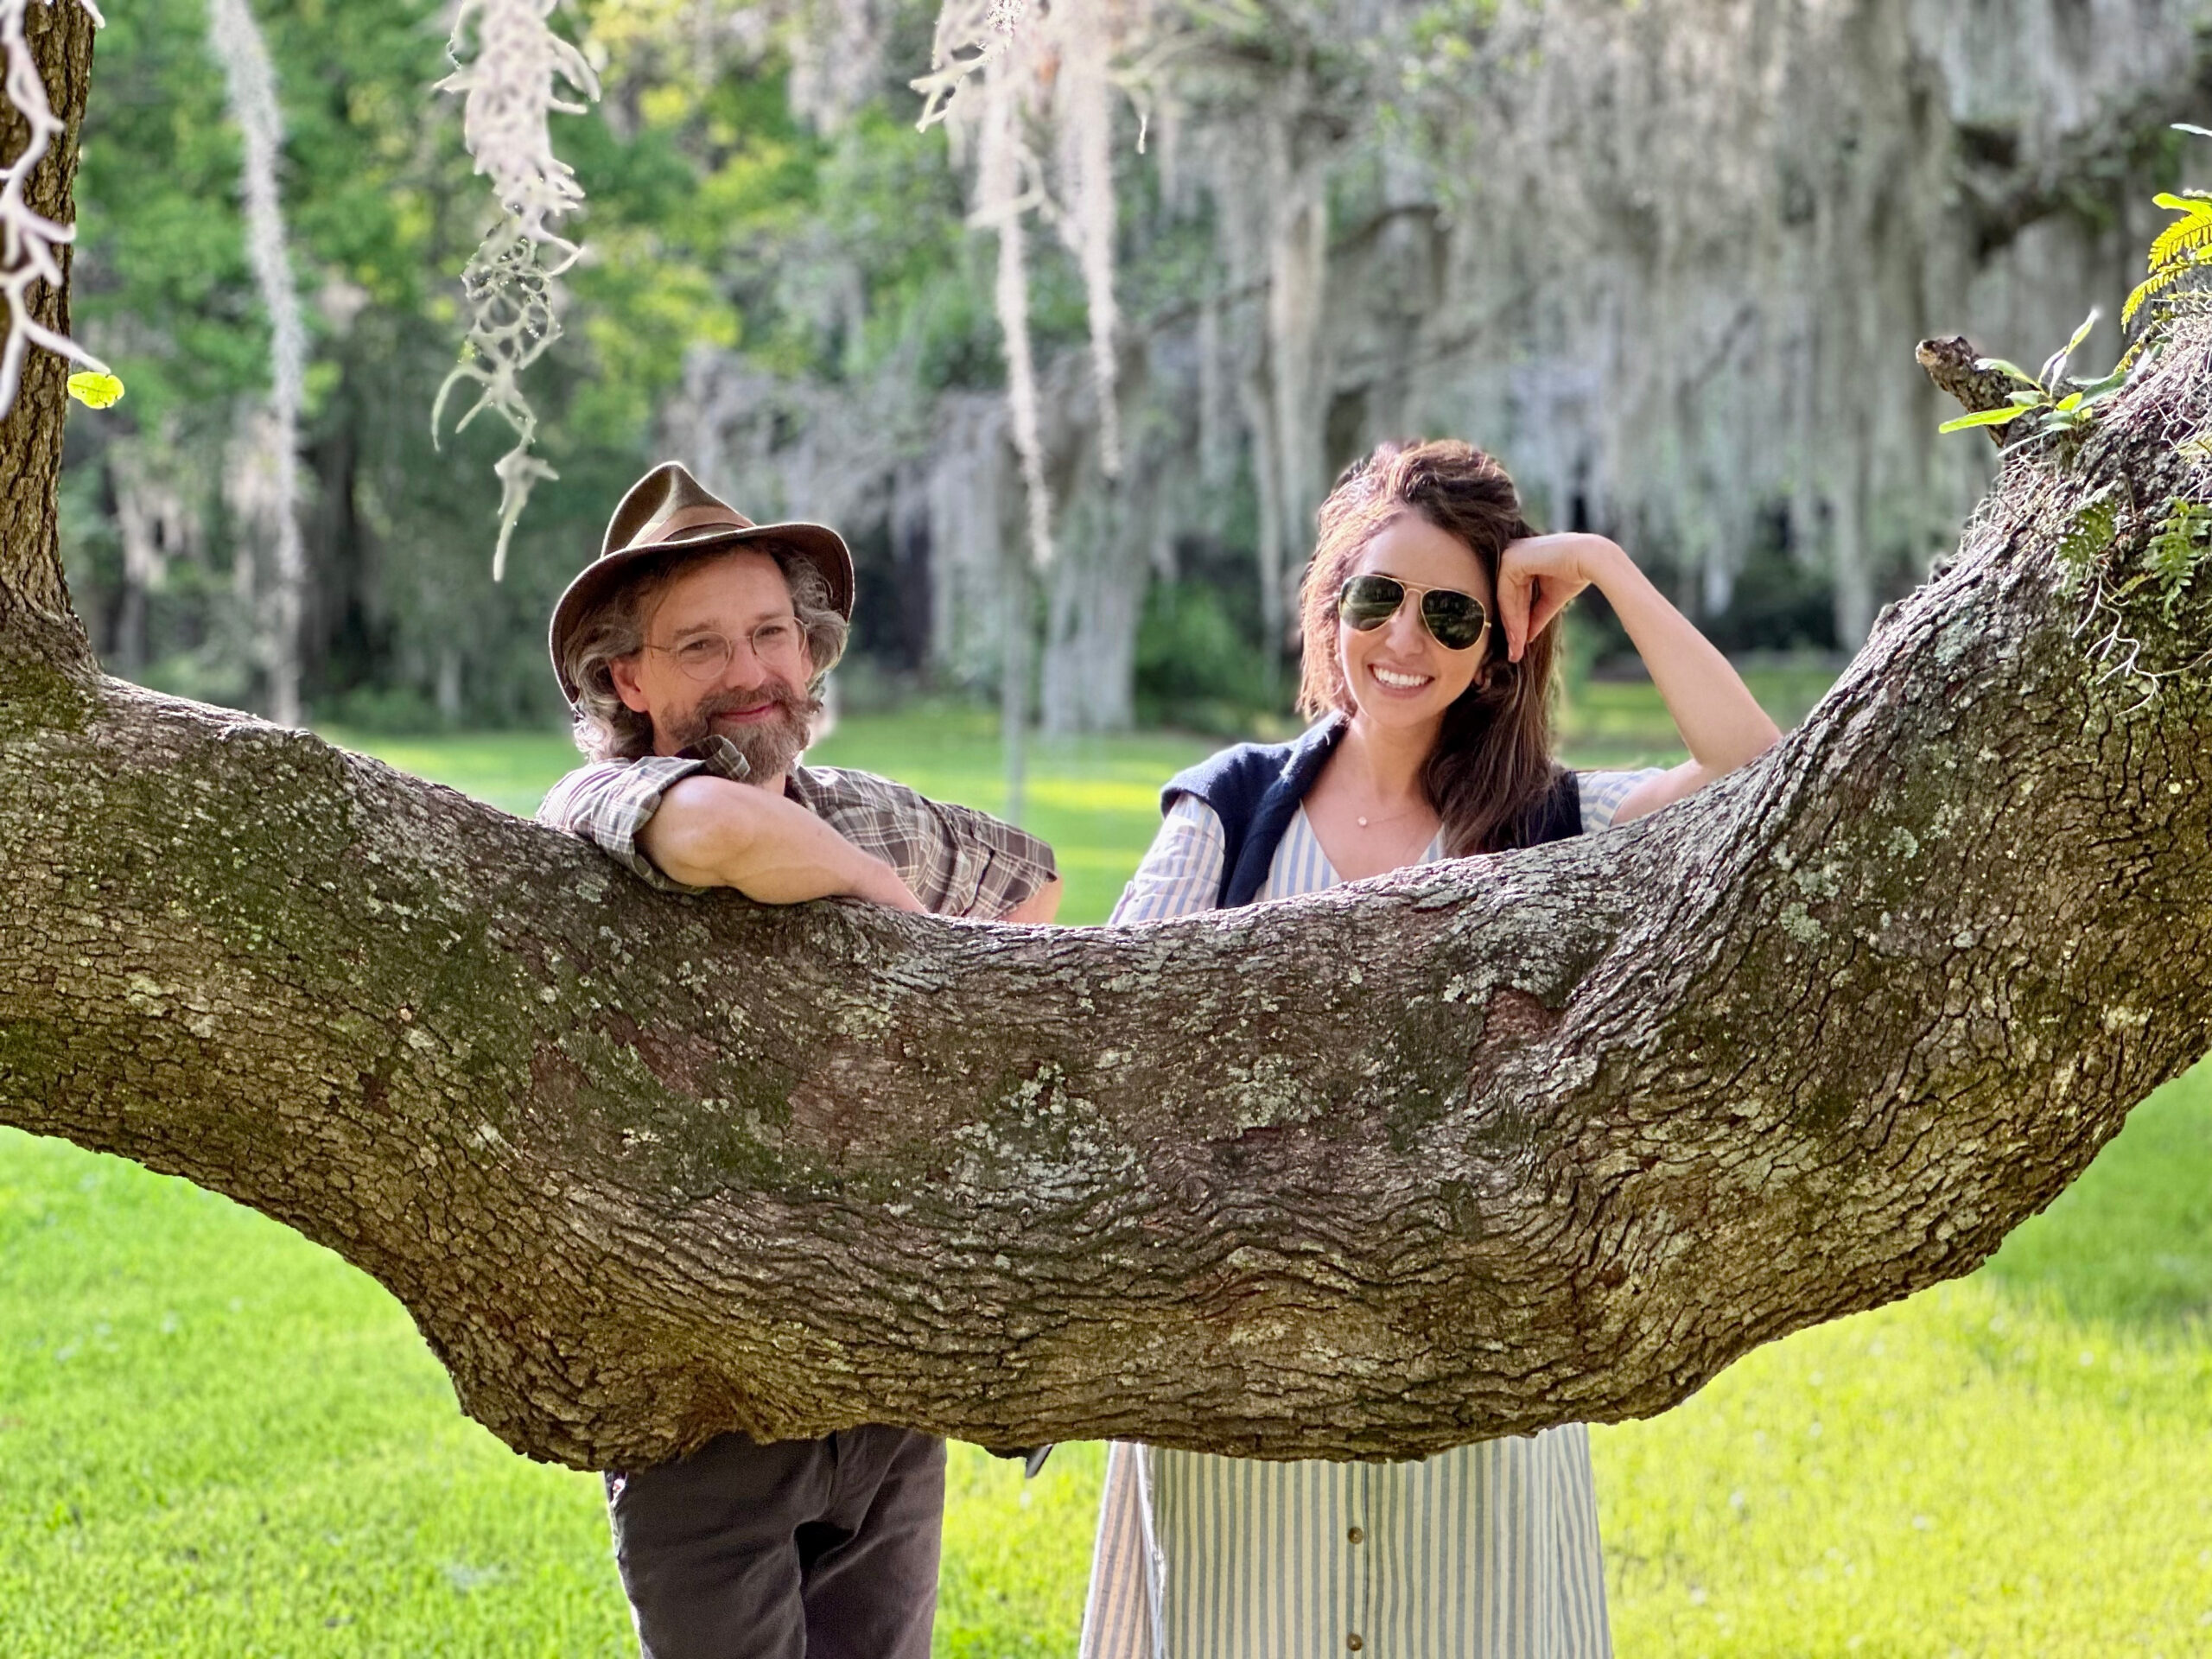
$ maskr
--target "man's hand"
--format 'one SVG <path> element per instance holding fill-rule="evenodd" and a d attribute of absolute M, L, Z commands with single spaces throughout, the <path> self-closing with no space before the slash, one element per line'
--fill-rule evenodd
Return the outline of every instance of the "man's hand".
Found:
<path fill-rule="evenodd" d="M 672 785 L 637 836 L 638 848 L 671 880 L 695 887 L 730 887 L 762 903 L 785 904 L 830 896 L 855 896 L 902 911 L 925 908 L 891 866 L 859 850 L 820 818 L 792 802 L 752 785 L 696 774 Z"/>

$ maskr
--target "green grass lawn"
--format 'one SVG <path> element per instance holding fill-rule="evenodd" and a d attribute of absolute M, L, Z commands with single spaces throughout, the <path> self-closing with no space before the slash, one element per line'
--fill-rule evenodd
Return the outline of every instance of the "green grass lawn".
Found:
<path fill-rule="evenodd" d="M 632 1651 L 594 1478 L 525 1463 L 466 1420 L 405 1313 L 370 1281 L 271 1221 L 133 1165 L 0 1130 L 0 1655 L 582 1655 Z M 2084 1179 L 1973 1278 L 1761 1350 L 1666 1418 L 1594 1436 L 1618 1651 L 1641 1655 L 2212 1654 L 2212 1069 L 2202 1069 L 2147 1103 Z M 1098 1447 L 1062 1446 L 1039 1482 L 964 1446 L 953 1459 L 938 1652 L 969 1658 L 1072 1652 L 1099 1478 Z M 1157 783 L 1207 743 L 1146 736 L 1040 747 L 1032 760 L 1029 823 L 1058 844 L 1070 875 L 1069 921 L 1100 918 L 1155 823 Z M 932 719 L 851 718 L 816 759 L 879 769 L 987 808 L 998 802 L 999 760 L 987 715 L 939 710 Z M 371 745 L 395 762 L 524 812 L 573 757 L 563 739 L 499 736 Z M 1570 702 L 1569 753 L 1587 764 L 1664 763 L 1673 746 L 1647 687 L 1595 686 Z M 1792 717 L 1811 696 L 1760 683 L 1771 709 Z"/>

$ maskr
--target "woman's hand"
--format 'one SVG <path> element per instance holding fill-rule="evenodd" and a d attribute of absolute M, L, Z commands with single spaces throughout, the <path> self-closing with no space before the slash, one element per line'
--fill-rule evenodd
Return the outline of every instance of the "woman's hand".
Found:
<path fill-rule="evenodd" d="M 1689 761 L 1638 785 L 1620 805 L 1614 822 L 1625 822 L 1683 797 L 1754 759 L 1779 740 L 1777 729 L 1724 656 L 1681 616 L 1617 544 L 1592 533 L 1564 533 L 1525 538 L 1509 544 L 1501 556 L 1497 598 L 1510 661 L 1519 662 L 1527 646 L 1584 588 L 1594 585 L 1605 594 L 1660 692 L 1692 757 Z"/>
<path fill-rule="evenodd" d="M 1508 660 L 1520 662 L 1529 641 L 1542 632 L 1576 595 L 1594 582 L 1603 588 L 1611 566 L 1627 563 L 1625 553 L 1609 539 L 1588 533 L 1567 532 L 1528 537 L 1509 543 L 1501 555 L 1497 588 L 1498 621 L 1506 639 Z"/>

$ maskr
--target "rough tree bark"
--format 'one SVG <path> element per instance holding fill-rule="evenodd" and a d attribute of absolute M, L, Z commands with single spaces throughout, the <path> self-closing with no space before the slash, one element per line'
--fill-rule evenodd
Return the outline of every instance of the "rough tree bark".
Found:
<path fill-rule="evenodd" d="M 823 903 L 784 910 L 652 893 L 578 844 L 298 734 L 101 677 L 65 608 L 53 526 L 61 372 L 40 363 L 6 430 L 0 635 L 0 1119 L 177 1173 L 285 1221 L 374 1274 L 410 1309 L 474 1415 L 524 1452 L 588 1467 L 653 1460 L 732 1427 L 776 1437 L 891 1420 L 998 1445 L 1109 1434 L 1262 1456 L 1410 1456 L 1477 1438 L 1664 1410 L 1755 1344 L 1967 1271 L 2076 1175 L 2142 1096 L 2212 1047 L 2212 793 L 2205 786 L 2212 594 L 2126 588 L 2151 521 L 2202 464 L 2174 445 L 2212 413 L 2207 343 L 2180 337 L 2073 463 L 2016 459 L 1950 569 L 1893 612 L 1807 727 L 1747 772 L 1626 830 L 1222 916 L 1133 930 L 1008 930 Z M 2087 523 L 2112 526 L 2111 579 L 2069 592 L 2053 548 Z M 71 109 L 84 99 L 81 14 L 35 10 Z"/>

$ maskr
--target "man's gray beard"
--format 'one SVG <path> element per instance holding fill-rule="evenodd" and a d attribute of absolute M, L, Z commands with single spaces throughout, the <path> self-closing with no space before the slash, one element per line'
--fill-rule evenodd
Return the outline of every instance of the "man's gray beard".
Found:
<path fill-rule="evenodd" d="M 675 752 L 691 749 L 711 734 L 727 740 L 747 761 L 751 777 L 763 780 L 785 773 L 810 741 L 811 719 L 822 711 L 822 701 L 786 685 L 772 682 L 762 689 L 778 707 L 778 716 L 769 722 L 721 728 L 713 724 L 716 715 L 755 706 L 758 694 L 721 694 L 706 698 L 682 721 L 673 724 L 670 734 Z"/>

